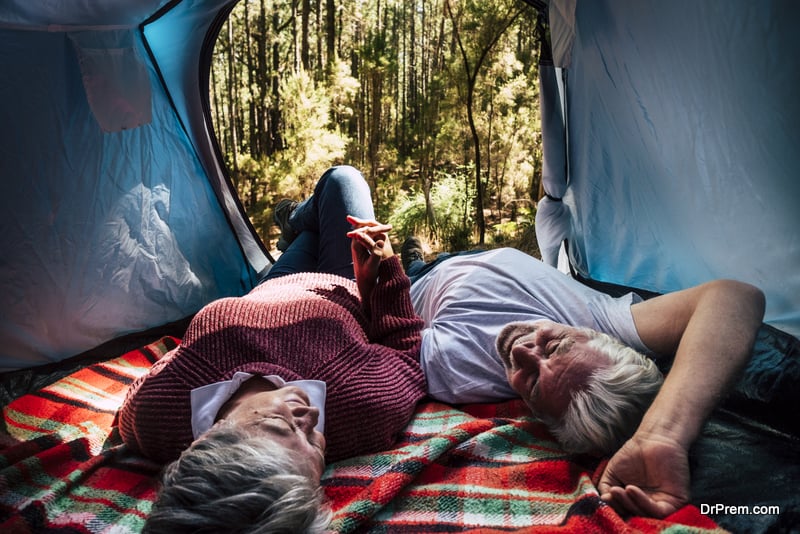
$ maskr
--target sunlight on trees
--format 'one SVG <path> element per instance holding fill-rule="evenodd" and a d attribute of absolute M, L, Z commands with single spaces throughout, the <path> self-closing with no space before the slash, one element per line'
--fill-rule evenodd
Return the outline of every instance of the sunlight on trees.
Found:
<path fill-rule="evenodd" d="M 473 192 L 469 190 L 472 185 L 473 169 L 466 167 L 451 172 L 437 171 L 438 176 L 430 192 L 430 202 L 434 207 L 436 218 L 432 223 L 426 220 L 426 201 L 422 192 L 417 191 L 411 194 L 402 191 L 398 196 L 397 203 L 390 217 L 395 227 L 395 231 L 403 235 L 417 235 L 423 237 L 427 243 L 435 248 L 447 250 L 462 250 L 470 248 L 474 229 Z"/>
<path fill-rule="evenodd" d="M 466 248 L 475 244 L 507 242 L 532 225 L 541 173 L 541 137 L 539 133 L 537 12 L 521 0 L 415 0 L 290 2 L 285 0 L 240 0 L 216 41 L 210 78 L 209 97 L 216 135 L 230 173 L 245 209 L 263 240 L 273 242 L 277 231 L 271 224 L 272 207 L 281 197 L 301 198 L 310 193 L 317 178 L 332 164 L 348 163 L 361 169 L 371 186 L 377 214 L 395 225 L 398 240 L 407 232 L 421 233 L 439 248 Z"/>
<path fill-rule="evenodd" d="M 336 125 L 331 124 L 331 100 L 328 89 L 320 84 L 316 84 L 306 71 L 301 70 L 284 78 L 280 85 L 286 149 L 277 154 L 275 159 L 281 162 L 280 168 L 287 177 L 294 177 L 298 183 L 298 190 L 287 192 L 304 196 L 310 193 L 317 178 L 329 167 L 343 162 L 348 139 Z"/>

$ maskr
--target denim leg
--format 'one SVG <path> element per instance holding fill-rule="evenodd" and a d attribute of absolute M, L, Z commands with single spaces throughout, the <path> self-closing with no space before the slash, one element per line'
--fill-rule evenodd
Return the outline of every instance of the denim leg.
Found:
<path fill-rule="evenodd" d="M 410 263 L 406 271 L 406 273 L 412 284 L 434 269 L 437 266 L 448 258 L 453 256 L 449 253 L 440 253 L 434 260 L 427 262 L 423 260 L 415 260 Z"/>
<path fill-rule="evenodd" d="M 308 231 L 303 231 L 295 238 L 287 249 L 276 261 L 266 276 L 262 278 L 259 283 L 266 280 L 300 272 L 313 272 L 317 270 L 318 260 L 319 236 L 316 232 Z"/>
<path fill-rule="evenodd" d="M 326 171 L 316 185 L 313 195 L 298 204 L 289 217 L 289 225 L 300 234 L 276 262 L 265 279 L 292 273 L 313 271 L 337 274 L 350 279 L 354 278 L 351 250 L 351 240 L 346 235 L 352 228 L 346 219 L 347 214 L 364 219 L 375 219 L 369 187 L 360 172 L 351 166 L 336 166 Z M 306 234 L 314 235 L 309 238 Z"/>
<path fill-rule="evenodd" d="M 354 278 L 351 249 L 351 241 L 346 234 L 353 228 L 346 220 L 347 214 L 364 219 L 375 219 L 369 186 L 359 171 L 351 166 L 338 166 L 327 170 L 316 186 L 314 194 L 297 208 L 290 218 L 291 225 L 298 230 L 305 229 L 315 230 L 319 235 L 318 264 L 317 271 L 336 274 L 352 279 Z"/>
<path fill-rule="evenodd" d="M 422 259 L 418 259 L 410 262 L 406 270 L 406 274 L 410 279 L 412 284 L 433 268 L 436 261 L 426 262 Z"/>

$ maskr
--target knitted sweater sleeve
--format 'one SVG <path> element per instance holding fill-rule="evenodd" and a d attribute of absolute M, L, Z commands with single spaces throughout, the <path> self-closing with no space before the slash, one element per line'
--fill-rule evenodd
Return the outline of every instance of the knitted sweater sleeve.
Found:
<path fill-rule="evenodd" d="M 189 399 L 189 393 L 192 388 L 193 369 L 200 366 L 185 366 L 186 359 L 181 357 L 185 349 L 179 346 L 154 364 L 149 373 L 139 378 L 132 384 L 118 413 L 117 421 L 120 434 L 126 445 L 148 457 L 160 462 L 173 461 L 193 439 L 191 428 L 191 409 Z"/>
<path fill-rule="evenodd" d="M 414 311 L 409 292 L 411 282 L 404 272 L 397 256 L 394 256 L 380 263 L 378 281 L 370 296 L 369 308 L 370 310 L 368 334 L 370 341 L 399 351 L 404 352 L 418 361 L 421 342 L 421 330 L 424 324 Z"/>
<path fill-rule="evenodd" d="M 371 293 L 369 307 L 371 314 L 366 317 L 366 344 L 353 344 L 348 352 L 326 366 L 325 373 L 328 378 L 328 401 L 326 405 L 326 427 L 325 434 L 328 445 L 326 456 L 329 461 L 385 450 L 393 444 L 413 414 L 416 405 L 426 394 L 426 380 L 419 363 L 422 322 L 415 314 L 409 296 L 410 282 L 397 258 L 393 257 L 380 263 L 378 282 Z"/>

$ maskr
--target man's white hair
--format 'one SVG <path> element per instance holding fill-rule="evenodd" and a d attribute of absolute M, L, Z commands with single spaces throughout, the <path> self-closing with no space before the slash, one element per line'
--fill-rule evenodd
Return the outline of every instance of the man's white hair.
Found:
<path fill-rule="evenodd" d="M 662 385 L 664 376 L 652 360 L 608 335 L 588 328 L 575 327 L 588 338 L 587 346 L 608 358 L 611 364 L 596 370 L 592 373 L 583 388 L 573 393 L 564 415 L 557 418 L 538 413 L 534 414 L 545 423 L 565 450 L 575 453 L 609 454 L 619 448 L 633 434 L 647 409 Z M 515 339 L 535 329 L 536 321 L 510 323 L 498 335 L 496 343 L 497 351 L 507 368 L 512 365 L 511 352 Z"/>
<path fill-rule="evenodd" d="M 566 451 L 577 453 L 611 454 L 632 436 L 661 386 L 665 377 L 651 359 L 605 334 L 588 329 L 584 329 L 591 338 L 587 345 L 608 357 L 612 362 L 610 366 L 599 369 L 592 373 L 585 387 L 574 394 L 564 415 L 559 420 L 545 421 L 556 438 Z"/>

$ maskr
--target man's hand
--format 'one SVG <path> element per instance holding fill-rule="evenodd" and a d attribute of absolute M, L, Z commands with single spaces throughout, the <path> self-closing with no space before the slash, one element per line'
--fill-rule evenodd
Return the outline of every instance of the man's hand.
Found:
<path fill-rule="evenodd" d="M 602 500 L 606 501 L 619 513 L 626 512 L 637 515 L 663 518 L 687 504 L 689 499 L 690 475 L 687 451 L 677 442 L 657 436 L 646 436 L 634 435 L 610 460 L 601 477 L 598 487 Z"/>
<path fill-rule="evenodd" d="M 347 234 L 352 240 L 352 251 L 354 274 L 363 300 L 367 301 L 378 276 L 379 265 L 382 260 L 392 257 L 394 253 L 387 233 L 392 229 L 391 225 L 379 223 L 373 220 L 360 219 L 349 215 L 347 219 L 354 229 Z"/>
<path fill-rule="evenodd" d="M 731 280 L 716 280 L 683 290 L 658 296 L 632 305 L 631 310 L 640 339 L 655 353 L 664 355 L 675 354 L 670 371 L 633 437 L 612 457 L 600 481 L 599 490 L 603 499 L 609 501 L 615 509 L 663 518 L 687 503 L 689 498 L 690 478 L 687 452 L 701 431 L 708 416 L 728 391 L 751 355 L 753 345 L 764 314 L 765 302 L 763 293 L 754 286 Z"/>

